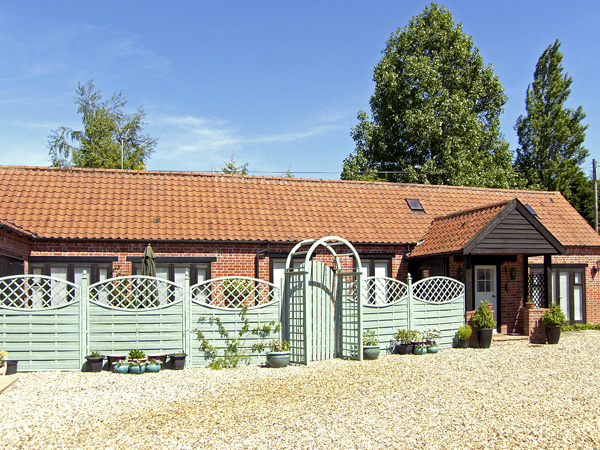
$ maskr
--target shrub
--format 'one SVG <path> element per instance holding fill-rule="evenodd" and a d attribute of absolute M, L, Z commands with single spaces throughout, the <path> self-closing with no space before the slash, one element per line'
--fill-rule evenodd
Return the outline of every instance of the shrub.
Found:
<path fill-rule="evenodd" d="M 419 337 L 419 333 L 415 330 L 405 329 L 399 329 L 394 336 L 395 341 L 404 344 L 409 344 L 416 341 Z"/>
<path fill-rule="evenodd" d="M 542 321 L 544 325 L 551 326 L 558 326 L 566 324 L 566 318 L 564 314 L 559 305 L 553 302 L 549 310 L 545 312 L 542 317 Z"/>
<path fill-rule="evenodd" d="M 98 351 L 94 350 L 90 352 L 89 356 L 92 358 L 101 358 L 102 356 L 102 354 Z"/>
<path fill-rule="evenodd" d="M 363 333 L 363 346 L 377 346 L 379 343 L 378 339 L 374 330 L 365 330 Z"/>
<path fill-rule="evenodd" d="M 128 356 L 130 360 L 136 360 L 145 358 L 145 354 L 142 350 L 136 349 L 130 351 Z"/>
<path fill-rule="evenodd" d="M 459 327 L 458 332 L 458 337 L 459 339 L 464 341 L 468 340 L 471 336 L 472 332 L 472 329 L 470 325 L 466 324 L 463 326 Z"/>
<path fill-rule="evenodd" d="M 490 303 L 483 301 L 480 306 L 476 311 L 472 319 L 474 328 L 481 329 L 496 328 L 496 321 L 494 320 L 492 311 L 489 308 Z"/>

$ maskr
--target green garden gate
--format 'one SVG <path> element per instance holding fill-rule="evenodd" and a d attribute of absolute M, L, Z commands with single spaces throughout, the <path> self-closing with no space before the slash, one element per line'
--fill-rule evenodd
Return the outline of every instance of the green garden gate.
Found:
<path fill-rule="evenodd" d="M 289 254 L 286 263 L 284 297 L 282 316 L 284 338 L 290 341 L 292 362 L 306 364 L 311 361 L 341 357 L 362 360 L 362 315 L 360 271 L 360 259 L 354 247 L 347 241 L 338 237 L 331 236 L 320 239 L 310 239 L 298 243 Z M 327 250 L 334 263 L 332 268 L 323 262 L 312 258 L 322 249 Z M 356 262 L 353 268 L 343 267 L 339 258 L 343 256 L 352 256 Z M 337 253 L 336 248 L 340 246 L 345 249 L 346 253 Z M 302 264 L 294 260 L 299 257 L 303 257 Z"/>

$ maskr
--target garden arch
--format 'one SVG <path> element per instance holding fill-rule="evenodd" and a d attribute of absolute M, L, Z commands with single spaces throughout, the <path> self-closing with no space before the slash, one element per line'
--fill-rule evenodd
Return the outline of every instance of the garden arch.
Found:
<path fill-rule="evenodd" d="M 362 332 L 362 315 L 360 258 L 355 248 L 345 239 L 335 236 L 330 236 L 319 239 L 310 239 L 299 242 L 290 252 L 286 261 L 284 299 L 282 311 L 283 335 L 291 343 L 291 362 L 307 364 L 311 361 L 341 357 L 362 360 Z M 318 259 L 313 259 L 320 248 L 326 249 L 333 258 L 333 268 Z M 354 258 L 355 263 L 352 268 L 344 267 L 340 258 L 348 255 Z M 302 263 L 297 262 L 297 257 L 303 257 Z M 339 248 L 344 249 L 344 253 L 337 252 Z"/>

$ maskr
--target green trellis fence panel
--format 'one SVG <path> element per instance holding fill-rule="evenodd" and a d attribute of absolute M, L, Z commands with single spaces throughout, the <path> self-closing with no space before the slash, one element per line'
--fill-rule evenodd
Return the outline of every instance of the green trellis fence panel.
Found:
<path fill-rule="evenodd" d="M 413 329 L 419 331 L 425 331 L 436 328 L 442 333 L 438 343 L 441 347 L 451 347 L 453 343 L 457 329 L 465 323 L 465 315 L 464 284 L 456 280 L 445 277 L 432 277 L 421 280 L 413 284 L 409 274 L 408 284 L 390 278 L 378 277 L 367 277 L 362 285 L 365 292 L 363 296 L 363 329 L 374 329 L 378 335 L 381 349 L 386 351 L 391 352 L 395 343 L 393 336 L 398 329 Z"/>
<path fill-rule="evenodd" d="M 0 350 L 8 350 L 8 360 L 19 360 L 18 367 L 20 371 L 81 369 L 81 356 L 84 346 L 80 326 L 81 318 L 84 313 L 80 299 L 80 287 L 76 285 L 57 278 L 38 275 L 24 275 L 0 278 Z"/>
<path fill-rule="evenodd" d="M 244 325 L 244 318 L 243 309 L 248 322 L 249 332 L 244 334 L 241 353 L 249 357 L 249 363 L 254 364 L 265 362 L 264 352 L 252 351 L 253 343 L 267 343 L 272 340 L 279 340 L 282 332 L 273 330 L 264 336 L 251 332 L 256 328 L 271 324 L 275 327 L 281 323 L 280 298 L 279 290 L 274 284 L 250 277 L 225 277 L 206 281 L 190 287 L 191 303 L 191 312 L 190 317 L 191 329 L 189 355 L 189 363 L 193 366 L 205 366 L 211 361 L 201 349 L 201 343 L 197 338 L 196 329 L 200 329 L 211 345 L 217 349 L 218 356 L 223 356 L 228 344 L 227 338 L 221 335 L 217 326 L 216 319 L 220 320 L 229 337 L 235 339 Z"/>

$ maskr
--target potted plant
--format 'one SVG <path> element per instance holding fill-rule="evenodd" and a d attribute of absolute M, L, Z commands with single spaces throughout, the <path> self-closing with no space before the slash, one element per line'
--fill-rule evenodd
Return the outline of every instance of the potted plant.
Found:
<path fill-rule="evenodd" d="M 180 352 L 174 354 L 170 354 L 170 361 L 171 369 L 174 370 L 183 370 L 185 366 L 185 360 L 187 355 L 184 351 L 180 351 Z"/>
<path fill-rule="evenodd" d="M 399 329 L 394 336 L 395 341 L 399 343 L 395 345 L 394 353 L 401 354 L 409 354 L 413 352 L 413 342 L 417 340 L 418 336 L 418 332 L 414 330 L 406 329 Z"/>
<path fill-rule="evenodd" d="M 141 374 L 145 373 L 146 369 L 146 362 L 143 360 L 131 360 L 129 363 L 129 373 L 140 374 Z"/>
<path fill-rule="evenodd" d="M 130 351 L 128 356 L 129 366 L 129 373 L 144 373 L 147 359 L 145 353 L 141 350 L 135 349 Z"/>
<path fill-rule="evenodd" d="M 490 308 L 491 304 L 485 301 L 483 301 L 473 316 L 472 320 L 473 322 L 473 327 L 476 329 L 479 348 L 488 348 L 491 346 L 493 330 L 496 326 L 496 322 L 493 317 L 493 314 Z"/>
<path fill-rule="evenodd" d="M 101 372 L 103 363 L 104 357 L 100 352 L 96 351 L 91 351 L 89 355 L 85 357 L 87 361 L 87 366 L 88 372 Z"/>
<path fill-rule="evenodd" d="M 286 340 L 282 341 L 272 341 L 268 343 L 269 350 L 266 354 L 266 361 L 269 366 L 274 368 L 278 368 L 285 367 L 289 364 L 290 358 L 290 343 Z"/>
<path fill-rule="evenodd" d="M 129 371 L 129 365 L 130 365 L 129 361 L 125 358 L 124 359 L 120 359 L 115 361 L 112 366 L 112 369 L 114 373 L 128 373 Z"/>
<path fill-rule="evenodd" d="M 416 341 L 418 342 L 414 342 L 413 353 L 417 355 L 423 355 L 427 353 L 427 343 L 424 341 Z"/>
<path fill-rule="evenodd" d="M 530 299 L 528 299 L 525 304 L 526 308 L 529 309 L 533 309 L 535 307 L 535 303 Z"/>
<path fill-rule="evenodd" d="M 471 335 L 472 335 L 472 328 L 469 324 L 465 324 L 464 326 L 459 327 L 457 334 L 458 334 L 458 347 L 461 348 L 468 348 Z"/>
<path fill-rule="evenodd" d="M 379 341 L 374 330 L 365 330 L 363 333 L 363 359 L 368 360 L 373 360 L 377 359 L 380 353 Z"/>
<path fill-rule="evenodd" d="M 150 358 L 146 363 L 146 371 L 150 373 L 156 373 L 160 371 L 161 369 L 161 361 L 155 358 Z"/>
<path fill-rule="evenodd" d="M 435 329 L 428 330 L 425 334 L 427 349 L 427 353 L 436 353 L 439 351 L 439 347 L 437 341 L 441 336 L 441 331 L 437 328 L 433 328 Z"/>
<path fill-rule="evenodd" d="M 109 367 L 111 370 L 115 368 L 115 363 L 122 360 L 126 360 L 127 356 L 118 354 L 115 354 L 111 355 L 105 355 L 106 359 L 107 357 Z"/>
<path fill-rule="evenodd" d="M 558 344 L 560 337 L 561 330 L 561 326 L 566 323 L 566 318 L 564 313 L 559 305 L 553 302 L 550 308 L 546 311 L 542 317 L 542 321 L 546 328 L 546 336 L 548 344 Z"/>

